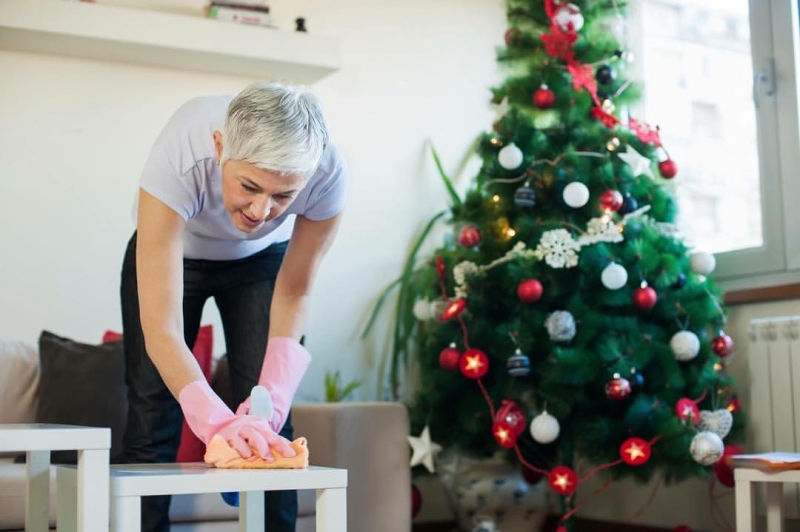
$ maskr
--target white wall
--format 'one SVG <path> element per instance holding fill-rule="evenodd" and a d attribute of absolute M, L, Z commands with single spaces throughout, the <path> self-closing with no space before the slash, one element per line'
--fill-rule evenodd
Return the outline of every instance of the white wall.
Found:
<path fill-rule="evenodd" d="M 322 270 L 316 288 L 307 341 L 315 360 L 299 393 L 299 400 L 322 399 L 324 372 L 339 369 L 344 379 L 366 379 L 355 398 L 376 399 L 377 356 L 372 342 L 358 342 L 358 330 L 376 295 L 398 274 L 409 242 L 424 220 L 446 205 L 446 197 L 423 142 L 432 136 L 446 164 L 454 166 L 474 136 L 490 125 L 489 88 L 498 77 L 493 50 L 502 40 L 506 20 L 502 0 L 384 0 L 294 1 L 270 1 L 280 27 L 292 31 L 294 17 L 306 16 L 308 31 L 343 39 L 343 69 L 313 87 L 325 106 L 333 137 L 349 161 L 351 176 L 349 199 L 341 233 Z M 124 247 L 132 229 L 130 207 L 138 176 L 152 142 L 169 115 L 183 101 L 197 94 L 239 91 L 249 79 L 0 51 L 0 285 L 0 337 L 35 342 L 42 328 L 86 342 L 97 342 L 106 328 L 120 329 L 118 278 Z M 193 14 L 201 12 L 203 0 L 111 0 L 107 3 Z M 225 351 L 216 311 L 210 303 L 205 320 L 216 324 L 216 355 Z"/>

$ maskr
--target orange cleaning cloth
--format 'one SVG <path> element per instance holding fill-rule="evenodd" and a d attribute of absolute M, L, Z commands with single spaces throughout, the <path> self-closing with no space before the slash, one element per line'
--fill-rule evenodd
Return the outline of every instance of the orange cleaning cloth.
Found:
<path fill-rule="evenodd" d="M 272 463 L 259 458 L 252 460 L 245 459 L 220 436 L 216 434 L 207 446 L 204 458 L 205 462 L 217 468 L 250 469 L 303 469 L 309 466 L 309 453 L 306 439 L 302 437 L 297 439 L 290 443 L 297 454 L 295 457 L 284 457 L 271 448 L 270 450 L 275 459 Z"/>

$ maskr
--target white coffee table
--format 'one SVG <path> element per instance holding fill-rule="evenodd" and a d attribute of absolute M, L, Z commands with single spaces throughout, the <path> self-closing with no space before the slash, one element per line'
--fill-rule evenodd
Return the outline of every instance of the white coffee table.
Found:
<path fill-rule="evenodd" d="M 747 467 L 738 466 L 734 468 L 736 508 L 736 532 L 752 532 L 756 530 L 753 520 L 753 489 L 755 483 L 766 483 L 766 520 L 767 532 L 784 532 L 784 522 L 782 513 L 783 495 L 783 483 L 800 483 L 800 470 L 789 470 L 769 472 Z"/>
<path fill-rule="evenodd" d="M 139 532 L 141 528 L 141 496 L 233 492 L 240 492 L 239 532 L 264 532 L 264 491 L 316 489 L 316 532 L 346 532 L 346 498 L 347 470 L 311 466 L 307 469 L 293 470 L 245 470 L 217 469 L 202 463 L 179 464 L 134 464 L 110 466 L 110 490 L 111 528 L 112 532 Z M 71 514 L 78 481 L 78 472 L 74 466 L 59 466 L 57 470 L 58 498 L 58 532 L 74 532 L 75 519 Z"/>
<path fill-rule="evenodd" d="M 50 458 L 51 451 L 76 450 L 78 455 L 76 495 L 72 498 L 74 505 L 71 510 L 75 516 L 76 530 L 83 532 L 99 532 L 108 530 L 108 492 L 107 487 L 111 433 L 109 428 L 99 428 L 52 424 L 0 424 L 0 452 L 23 451 L 27 452 L 26 461 L 27 488 L 26 505 L 26 532 L 47 532 L 49 528 Z"/>

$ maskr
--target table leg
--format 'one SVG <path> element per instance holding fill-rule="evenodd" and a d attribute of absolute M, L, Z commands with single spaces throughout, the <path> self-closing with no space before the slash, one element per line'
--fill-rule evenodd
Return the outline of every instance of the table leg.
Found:
<path fill-rule="evenodd" d="M 141 532 L 141 497 L 137 496 L 128 496 L 126 497 L 111 497 L 111 532 Z"/>
<path fill-rule="evenodd" d="M 737 532 L 753 532 L 753 484 L 748 480 L 741 480 L 737 478 L 735 481 L 735 497 L 736 529 Z"/>
<path fill-rule="evenodd" d="M 346 488 L 316 489 L 316 532 L 347 532 L 347 524 Z"/>
<path fill-rule="evenodd" d="M 57 475 L 57 505 L 56 528 L 56 532 L 77 532 L 77 490 L 75 472 L 62 468 L 58 468 Z"/>
<path fill-rule="evenodd" d="M 49 528 L 50 458 L 50 451 L 28 451 L 26 458 L 27 491 L 26 504 L 26 532 L 47 532 Z"/>
<path fill-rule="evenodd" d="M 109 522 L 108 508 L 109 504 L 109 449 L 98 449 L 94 450 L 83 450 L 78 452 L 78 532 L 103 532 L 108 530 Z"/>
<path fill-rule="evenodd" d="M 262 532 L 265 528 L 265 503 L 263 491 L 249 491 L 247 492 L 240 492 L 239 520 L 238 529 L 239 532 Z"/>
<path fill-rule="evenodd" d="M 783 502 L 783 484 L 780 482 L 767 482 L 766 487 L 767 528 L 767 532 L 783 532 L 782 506 Z"/>

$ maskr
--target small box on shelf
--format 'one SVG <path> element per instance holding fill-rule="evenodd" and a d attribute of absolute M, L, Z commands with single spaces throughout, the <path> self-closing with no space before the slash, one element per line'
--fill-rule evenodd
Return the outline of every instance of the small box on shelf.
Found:
<path fill-rule="evenodd" d="M 215 0 L 206 6 L 206 18 L 243 24 L 270 27 L 275 27 L 267 5 L 262 3 L 256 4 L 249 4 L 241 3 L 241 0 L 234 2 L 227 2 Z"/>

